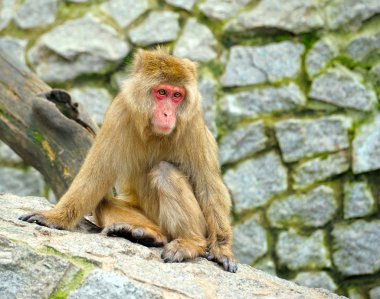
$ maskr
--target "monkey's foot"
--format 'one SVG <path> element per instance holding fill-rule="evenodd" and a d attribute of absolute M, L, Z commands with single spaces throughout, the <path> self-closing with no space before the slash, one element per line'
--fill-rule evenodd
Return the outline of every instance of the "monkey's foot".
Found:
<path fill-rule="evenodd" d="M 166 245 L 161 255 L 161 257 L 164 261 L 166 263 L 182 262 L 183 260 L 195 258 L 204 255 L 205 251 L 205 246 L 203 242 L 199 242 L 192 240 L 179 239 L 175 239 Z"/>
<path fill-rule="evenodd" d="M 39 213 L 34 212 L 32 213 L 23 215 L 18 218 L 20 220 L 25 221 L 31 223 L 35 223 L 39 225 L 55 229 L 63 230 L 64 228 L 56 224 L 50 222 L 47 217 L 46 217 Z"/>
<path fill-rule="evenodd" d="M 144 245 L 150 247 L 160 247 L 167 243 L 166 237 L 160 232 L 155 230 L 148 227 L 142 227 L 131 225 L 127 223 L 116 223 L 104 228 L 102 232 L 108 236 L 112 236 L 121 237 L 129 240 L 136 243 Z"/>
<path fill-rule="evenodd" d="M 230 249 L 225 247 L 213 246 L 215 247 L 210 248 L 206 255 L 206 258 L 211 261 L 214 261 L 223 266 L 224 270 L 229 272 L 236 273 L 237 269 L 237 264 L 235 259 Z"/>

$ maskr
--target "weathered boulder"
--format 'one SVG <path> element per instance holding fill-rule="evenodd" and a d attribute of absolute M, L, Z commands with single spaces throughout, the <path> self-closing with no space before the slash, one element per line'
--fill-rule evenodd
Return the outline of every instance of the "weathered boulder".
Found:
<path fill-rule="evenodd" d="M 294 78 L 298 76 L 301 70 L 301 57 L 304 51 L 304 45 L 288 41 L 278 43 L 274 43 L 262 46 L 249 47 L 243 46 L 234 46 L 231 48 L 230 57 L 224 73 L 221 78 L 221 82 L 223 86 L 228 87 L 250 85 L 268 82 L 275 82 L 284 79 Z"/>
<path fill-rule="evenodd" d="M 232 194 L 235 205 L 235 212 L 241 212 L 247 209 L 251 209 L 263 206 L 274 196 L 284 192 L 288 186 L 288 179 L 287 170 L 283 164 L 280 157 L 274 150 L 249 160 L 243 162 L 235 169 L 230 169 L 224 174 L 224 179 Z"/>
<path fill-rule="evenodd" d="M 126 56 L 129 51 L 129 46 L 123 39 L 119 37 L 116 31 L 111 27 L 102 23 L 103 22 L 89 15 L 82 18 L 69 21 L 49 31 L 40 37 L 36 44 L 29 52 L 29 59 L 35 70 L 41 79 L 50 82 L 62 82 L 76 77 L 83 74 L 102 73 L 109 71 L 111 67 L 120 62 Z"/>
<path fill-rule="evenodd" d="M 38 226 L 17 220 L 21 214 L 34 210 L 45 210 L 51 206 L 45 199 L 33 197 L 23 198 L 8 194 L 0 195 L 0 294 L 6 294 L 6 298 L 44 298 L 48 297 L 71 298 L 174 298 L 249 298 L 286 299 L 290 298 L 299 299 L 333 299 L 342 298 L 325 290 L 302 287 L 252 268 L 246 265 L 240 265 L 237 274 L 227 273 L 215 264 L 202 258 L 193 261 L 175 264 L 164 264 L 160 257 L 161 249 L 150 249 L 141 245 L 132 243 L 124 239 L 107 237 L 101 234 L 61 231 Z"/>

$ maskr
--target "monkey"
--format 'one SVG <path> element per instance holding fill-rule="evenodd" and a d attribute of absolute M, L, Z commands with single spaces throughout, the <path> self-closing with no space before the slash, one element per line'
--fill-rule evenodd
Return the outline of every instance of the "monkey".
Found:
<path fill-rule="evenodd" d="M 152 50 L 138 50 L 134 56 L 129 76 L 125 81 L 121 90 L 108 109 L 102 126 L 79 172 L 66 192 L 53 209 L 21 216 L 21 220 L 57 229 L 73 229 L 84 216 L 93 211 L 96 222 L 107 236 L 123 237 L 148 246 L 164 246 L 161 256 L 164 262 L 180 262 L 202 256 L 219 264 L 228 272 L 237 272 L 237 265 L 232 250 L 232 231 L 229 219 L 231 204 L 230 194 L 222 179 L 218 157 L 218 149 L 216 141 L 206 126 L 202 115 L 201 98 L 197 83 L 197 64 L 187 59 L 172 56 L 167 49 L 159 48 Z M 117 191 L 116 197 L 111 191 L 114 186 Z"/>

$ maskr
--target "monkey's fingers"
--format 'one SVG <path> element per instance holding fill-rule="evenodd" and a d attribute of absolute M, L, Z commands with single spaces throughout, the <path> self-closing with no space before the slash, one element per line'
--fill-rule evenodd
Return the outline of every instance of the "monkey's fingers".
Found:
<path fill-rule="evenodd" d="M 220 255 L 216 256 L 210 252 L 206 254 L 206 258 L 211 261 L 214 261 L 223 266 L 224 270 L 232 273 L 236 273 L 237 269 L 237 264 L 234 258 L 224 255 Z"/>
<path fill-rule="evenodd" d="M 166 242 L 166 238 L 163 236 L 159 236 L 156 232 L 151 231 L 147 228 L 139 227 L 134 227 L 127 223 L 118 223 L 105 228 L 102 233 L 108 236 L 112 236 L 121 237 L 129 240 L 136 243 L 149 247 L 159 247 L 163 246 Z"/>
<path fill-rule="evenodd" d="M 43 226 L 51 228 L 56 229 L 62 230 L 63 228 L 59 226 L 48 222 L 47 218 L 40 214 L 36 213 L 29 213 L 31 214 L 26 214 L 19 217 L 18 219 L 30 223 L 34 223 Z"/>

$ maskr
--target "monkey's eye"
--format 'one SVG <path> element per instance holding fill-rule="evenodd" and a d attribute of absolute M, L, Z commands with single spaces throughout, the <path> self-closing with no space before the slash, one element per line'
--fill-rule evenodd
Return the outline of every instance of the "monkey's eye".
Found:
<path fill-rule="evenodd" d="M 165 95 L 166 93 L 167 92 L 163 89 L 159 89 L 158 92 L 160 95 Z"/>
<path fill-rule="evenodd" d="M 181 96 L 181 93 L 177 92 L 175 92 L 174 94 L 174 98 L 175 97 L 177 98 Z"/>

